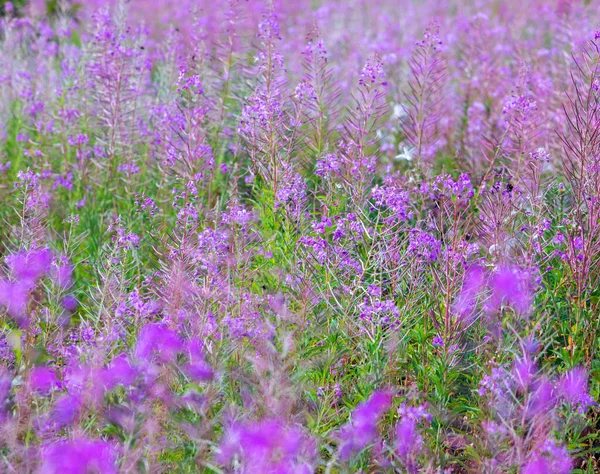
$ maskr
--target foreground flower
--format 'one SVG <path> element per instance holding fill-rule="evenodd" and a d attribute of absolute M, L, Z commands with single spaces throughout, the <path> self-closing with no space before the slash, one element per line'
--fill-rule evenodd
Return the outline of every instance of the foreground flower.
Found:
<path fill-rule="evenodd" d="M 594 406 L 595 402 L 588 392 L 588 375 L 585 369 L 579 367 L 572 370 L 562 377 L 559 383 L 559 392 L 563 399 L 570 405 L 577 408 L 579 413 L 585 413 L 589 407 Z"/>
<path fill-rule="evenodd" d="M 117 473 L 115 454 L 111 445 L 103 441 L 94 441 L 83 438 L 77 438 L 69 441 L 58 441 L 42 447 L 42 461 L 40 469 L 40 474 L 86 474 L 95 473 L 110 474 Z"/>
<path fill-rule="evenodd" d="M 254 423 L 235 424 L 229 428 L 220 446 L 219 461 L 228 465 L 236 456 L 244 466 L 241 472 L 250 474 L 256 472 L 267 474 L 308 474 L 312 472 L 311 461 L 315 455 L 313 443 L 299 428 L 289 426 L 278 420 L 266 420 Z"/>
<path fill-rule="evenodd" d="M 380 391 L 374 393 L 368 400 L 357 407 L 352 414 L 352 421 L 345 425 L 339 432 L 340 448 L 340 455 L 341 459 L 345 460 L 367 447 L 375 441 L 377 437 L 377 426 L 379 419 L 383 413 L 391 407 L 392 397 L 388 392 Z"/>

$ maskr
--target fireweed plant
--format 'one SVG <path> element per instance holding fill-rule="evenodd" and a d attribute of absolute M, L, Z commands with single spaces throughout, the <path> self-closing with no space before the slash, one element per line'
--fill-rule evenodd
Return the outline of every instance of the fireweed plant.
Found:
<path fill-rule="evenodd" d="M 496 473 L 555 474 L 600 472 L 600 362 L 600 11 L 592 0 L 371 1 L 307 0 L 58 1 L 0 2 L 0 473 L 56 473 Z"/>

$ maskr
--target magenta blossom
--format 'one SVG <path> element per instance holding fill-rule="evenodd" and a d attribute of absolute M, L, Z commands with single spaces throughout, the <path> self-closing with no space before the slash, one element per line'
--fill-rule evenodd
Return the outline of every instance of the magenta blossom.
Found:
<path fill-rule="evenodd" d="M 244 468 L 242 472 L 247 474 L 258 472 L 269 474 L 308 474 L 313 471 L 310 462 L 315 455 L 312 443 L 299 428 L 287 426 L 283 422 L 276 420 L 265 420 L 257 423 L 235 424 L 228 430 L 221 444 L 219 458 L 222 463 L 229 463 L 235 455 L 239 456 L 243 462 Z"/>
<path fill-rule="evenodd" d="M 38 279 L 50 271 L 53 256 L 51 250 L 46 248 L 34 250 L 27 252 L 22 252 L 9 256 L 6 260 L 9 268 L 16 279 L 29 286 L 33 286 Z"/>
<path fill-rule="evenodd" d="M 115 454 L 111 445 L 103 441 L 94 441 L 81 438 L 68 441 L 59 441 L 51 443 L 42 447 L 42 461 L 40 469 L 40 474 L 87 474 L 94 472 L 105 474 L 117 474 Z"/>
<path fill-rule="evenodd" d="M 155 359 L 165 362 L 173 360 L 177 354 L 183 350 L 183 343 L 180 337 L 173 331 L 169 329 L 166 325 L 157 323 L 152 323 L 146 325 L 141 331 L 135 349 L 135 354 L 137 358 L 149 362 Z"/>
<path fill-rule="evenodd" d="M 580 413 L 585 413 L 589 407 L 595 405 L 595 401 L 588 392 L 588 375 L 585 369 L 580 368 L 573 369 L 562 377 L 559 382 L 559 392 L 563 400 L 572 406 L 577 406 Z"/>
<path fill-rule="evenodd" d="M 352 414 L 352 421 L 345 425 L 339 432 L 340 444 L 340 458 L 346 459 L 364 449 L 375 441 L 377 434 L 377 423 L 384 412 L 390 408 L 392 398 L 390 393 L 383 391 L 379 391 L 374 393 L 371 397 L 356 408 Z"/>
<path fill-rule="evenodd" d="M 32 390 L 33 390 L 39 393 L 46 394 L 51 390 L 57 386 L 58 382 L 55 371 L 47 367 L 36 367 L 31 370 L 29 378 Z"/>

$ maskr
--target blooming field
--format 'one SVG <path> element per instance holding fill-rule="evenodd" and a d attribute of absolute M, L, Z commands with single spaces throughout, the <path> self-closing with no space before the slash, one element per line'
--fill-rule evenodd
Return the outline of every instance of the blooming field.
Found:
<path fill-rule="evenodd" d="M 551 474 L 600 472 L 600 362 L 600 54 L 600 10 L 595 1 L 571 0 L 157 0 L 0 2 L 0 473 L 116 473 L 498 473 Z"/>

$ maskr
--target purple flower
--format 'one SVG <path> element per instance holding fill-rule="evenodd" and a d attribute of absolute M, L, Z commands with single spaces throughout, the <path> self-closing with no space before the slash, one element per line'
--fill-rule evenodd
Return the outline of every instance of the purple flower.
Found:
<path fill-rule="evenodd" d="M 315 174 L 319 176 L 333 176 L 337 174 L 341 169 L 341 164 L 339 159 L 336 154 L 330 153 L 325 155 L 322 159 L 317 161 L 316 166 Z"/>
<path fill-rule="evenodd" d="M 542 446 L 542 451 L 550 458 L 553 474 L 568 474 L 572 472 L 573 466 L 573 462 L 565 445 L 559 445 L 554 439 L 547 439 Z"/>
<path fill-rule="evenodd" d="M 411 213 L 409 207 L 410 200 L 408 192 L 400 188 L 392 186 L 384 186 L 380 187 L 376 186 L 372 191 L 372 195 L 376 205 L 380 207 L 387 207 L 392 213 L 392 218 L 400 222 L 403 222 L 411 218 Z"/>
<path fill-rule="evenodd" d="M 534 364 L 530 360 L 526 359 L 522 359 L 520 360 L 516 360 L 512 371 L 512 375 L 514 379 L 519 390 L 522 392 L 526 391 L 532 383 L 536 372 L 536 368 Z"/>
<path fill-rule="evenodd" d="M 29 289 L 28 286 L 19 282 L 11 282 L 4 280 L 0 280 L 0 305 L 6 308 L 7 312 L 21 324 L 23 325 L 26 321 L 25 317 L 27 308 L 28 296 Z"/>
<path fill-rule="evenodd" d="M 373 394 L 368 400 L 357 407 L 352 414 L 352 421 L 344 426 L 339 432 L 340 446 L 340 458 L 347 459 L 356 453 L 364 449 L 370 444 L 372 444 L 377 436 L 377 424 L 382 414 L 389 409 L 392 401 L 392 397 L 388 392 L 378 391 Z"/>
<path fill-rule="evenodd" d="M 556 399 L 554 387 L 551 382 L 543 378 L 537 381 L 537 386 L 531 395 L 527 409 L 528 416 L 533 416 L 546 413 L 555 405 Z"/>
<path fill-rule="evenodd" d="M 521 473 L 524 474 L 551 474 L 550 466 L 548 462 L 542 457 L 538 455 L 535 459 L 528 463 L 522 468 Z"/>
<path fill-rule="evenodd" d="M 80 146 L 85 145 L 89 142 L 89 138 L 87 135 L 83 134 L 77 134 L 79 135 L 69 137 L 68 140 L 69 145 L 74 146 Z"/>
<path fill-rule="evenodd" d="M 64 290 L 68 289 L 72 284 L 72 266 L 67 263 L 62 263 L 53 268 L 52 276 L 57 285 Z"/>
<path fill-rule="evenodd" d="M 74 296 L 70 295 L 68 295 L 63 298 L 62 303 L 63 308 L 68 311 L 73 312 L 77 309 L 78 304 L 77 300 Z"/>
<path fill-rule="evenodd" d="M 113 360 L 109 366 L 101 370 L 99 374 L 100 383 L 104 385 L 105 390 L 109 391 L 118 385 L 122 385 L 126 387 L 131 386 L 134 382 L 137 376 L 137 370 L 130 364 L 126 355 L 122 354 Z"/>
<path fill-rule="evenodd" d="M 413 407 L 402 404 L 398 410 L 401 420 L 396 426 L 396 436 L 395 445 L 396 453 L 403 462 L 405 470 L 411 473 L 418 472 L 418 469 L 415 458 L 422 450 L 423 440 L 418 429 L 418 423 L 422 420 L 431 421 L 431 416 L 426 409 L 426 405 Z"/>
<path fill-rule="evenodd" d="M 432 345 L 435 347 L 442 347 L 444 346 L 444 342 L 441 336 L 436 336 L 433 338 Z"/>
<path fill-rule="evenodd" d="M 189 362 L 182 368 L 184 373 L 195 382 L 205 382 L 213 379 L 214 375 L 213 371 L 204 359 L 201 348 L 200 340 L 194 339 L 188 342 L 188 352 Z"/>
<path fill-rule="evenodd" d="M 387 86 L 387 82 L 385 82 L 385 77 L 383 69 L 383 64 L 378 54 L 373 54 L 367 61 L 363 68 L 360 76 L 359 83 L 361 86 L 368 87 L 374 85 L 378 85 Z"/>
<path fill-rule="evenodd" d="M 555 441 L 550 439 L 545 441 L 541 447 L 540 451 L 534 453 L 531 460 L 522 467 L 521 473 L 526 474 L 568 474 L 572 472 L 573 464 L 568 452 L 566 448 L 557 444 Z"/>
<path fill-rule="evenodd" d="M 385 324 L 394 323 L 398 323 L 399 311 L 393 300 L 381 300 L 377 297 L 370 305 L 367 297 L 364 302 L 360 306 L 361 311 L 360 316 L 362 320 Z"/>
<path fill-rule="evenodd" d="M 417 429 L 417 421 L 413 419 L 407 418 L 399 422 L 396 427 L 396 451 L 400 457 L 406 457 L 413 451 L 419 448 L 422 441 Z"/>
<path fill-rule="evenodd" d="M 214 372 L 212 370 L 209 365 L 204 362 L 200 361 L 195 361 L 186 365 L 182 368 L 185 374 L 192 379 L 195 383 L 204 382 L 212 380 L 214 376 Z"/>
<path fill-rule="evenodd" d="M 97 472 L 105 474 L 117 473 L 115 458 L 115 454 L 111 445 L 103 441 L 93 441 L 82 438 L 78 438 L 70 441 L 61 440 L 46 445 L 42 447 L 40 474 L 87 474 L 91 472 Z"/>
<path fill-rule="evenodd" d="M 234 455 L 240 455 L 245 467 L 242 472 L 246 473 L 259 472 L 267 474 L 313 472 L 310 463 L 315 454 L 310 440 L 297 428 L 289 426 L 278 420 L 264 420 L 256 423 L 234 424 L 228 429 L 221 443 L 219 457 L 220 461 L 228 464 Z"/>
<path fill-rule="evenodd" d="M 0 366 L 0 422 L 4 421 L 7 415 L 7 401 L 9 397 L 11 389 L 11 384 L 12 378 L 8 372 L 5 368 Z"/>
<path fill-rule="evenodd" d="M 177 353 L 183 351 L 183 343 L 178 335 L 167 327 L 165 324 L 155 323 L 149 323 L 141 331 L 135 349 L 135 356 L 140 359 L 150 362 L 154 357 L 162 362 L 168 362 L 174 360 Z"/>
<path fill-rule="evenodd" d="M 409 245 L 408 250 L 421 262 L 435 262 L 439 257 L 441 250 L 441 242 L 436 239 L 430 234 L 419 229 L 412 229 L 409 236 Z"/>
<path fill-rule="evenodd" d="M 39 393 L 46 394 L 55 387 L 57 386 L 58 382 L 55 371 L 47 367 L 36 367 L 31 370 L 29 377 L 29 380 L 31 385 L 31 389 Z"/>
<path fill-rule="evenodd" d="M 588 392 L 588 375 L 586 370 L 582 368 L 574 368 L 560 379 L 559 384 L 559 392 L 562 399 L 572 406 L 578 406 L 578 411 L 581 413 L 585 413 L 590 406 L 594 406 L 595 402 Z"/>
<path fill-rule="evenodd" d="M 523 314 L 529 311 L 533 302 L 533 284 L 530 272 L 517 267 L 501 266 L 492 277 L 491 283 L 492 296 L 487 307 L 491 310 L 496 310 L 504 303 L 511 305 L 516 311 Z"/>
<path fill-rule="evenodd" d="M 313 86 L 309 82 L 304 80 L 297 86 L 294 92 L 294 95 L 297 101 L 301 103 L 305 103 L 314 101 L 317 99 L 315 90 Z"/>
<path fill-rule="evenodd" d="M 485 283 L 485 271 L 479 266 L 469 267 L 466 273 L 461 291 L 460 292 L 455 303 L 455 312 L 464 320 L 470 319 L 472 314 L 479 294 L 483 291 Z"/>
<path fill-rule="evenodd" d="M 40 277 L 49 272 L 51 265 L 53 256 L 51 250 L 47 249 L 39 249 L 26 252 L 20 252 L 6 258 L 7 264 L 15 278 L 24 284 L 32 287 Z"/>
<path fill-rule="evenodd" d="M 301 211 L 302 205 L 306 196 L 306 184 L 302 176 L 294 171 L 291 167 L 284 167 L 282 174 L 281 183 L 276 192 L 275 199 L 275 208 L 286 207 L 295 213 Z"/>
<path fill-rule="evenodd" d="M 80 413 L 82 405 L 82 400 L 80 394 L 66 394 L 57 399 L 53 408 L 50 419 L 60 427 L 71 425 L 78 417 Z"/>

